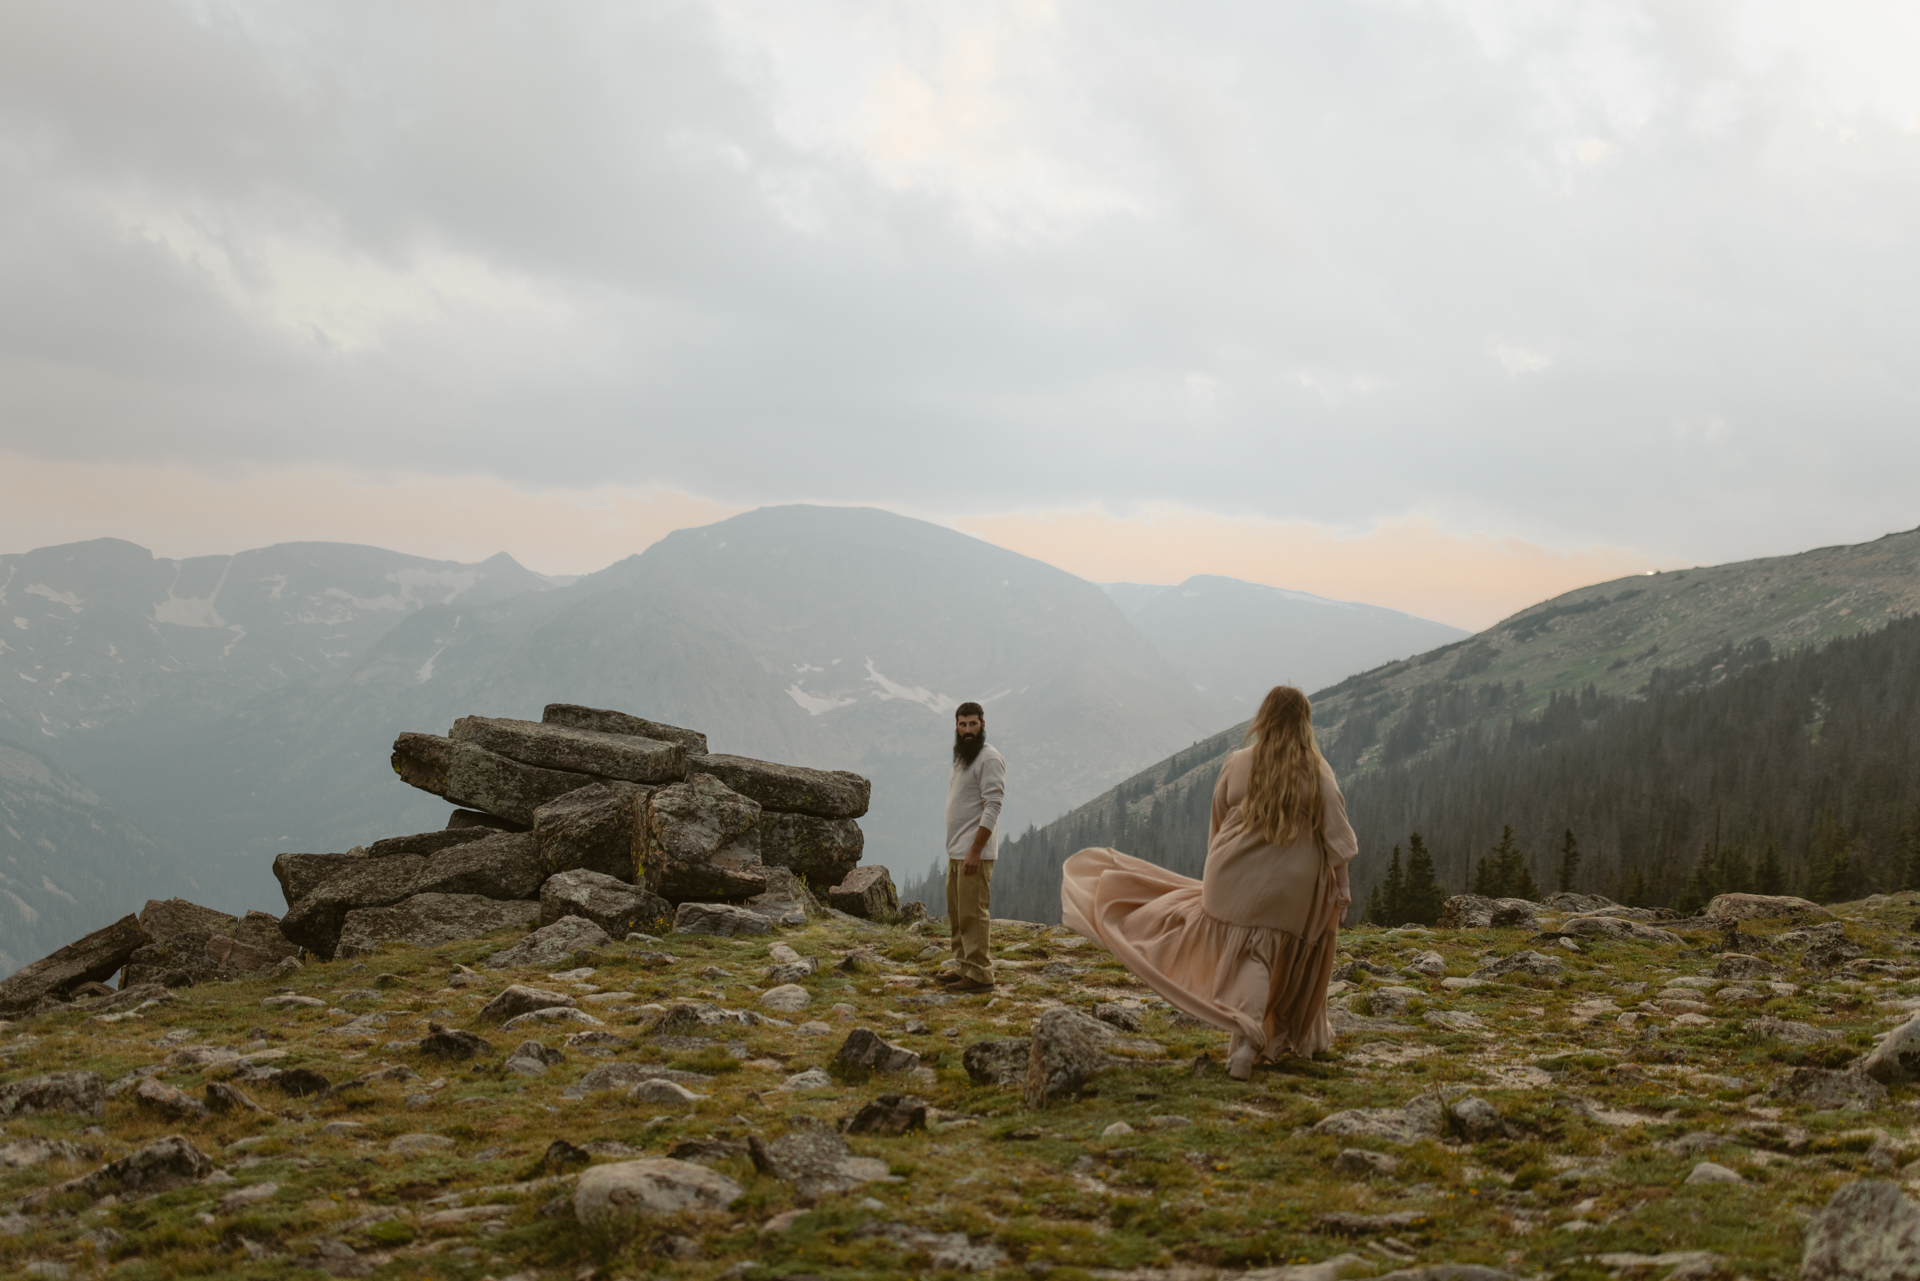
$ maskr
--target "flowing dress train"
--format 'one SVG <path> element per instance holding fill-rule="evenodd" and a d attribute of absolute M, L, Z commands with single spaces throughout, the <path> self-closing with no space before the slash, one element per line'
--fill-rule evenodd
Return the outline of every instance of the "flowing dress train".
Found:
<path fill-rule="evenodd" d="M 1244 749 L 1230 756 L 1215 787 L 1205 874 L 1200 882 L 1107 847 L 1082 850 L 1065 861 L 1061 894 L 1064 924 L 1109 949 L 1133 974 L 1183 1012 L 1248 1040 L 1267 1060 L 1329 1048 L 1334 1036 L 1326 1013 L 1326 990 L 1334 963 L 1338 922 L 1347 896 L 1346 866 L 1357 853 L 1357 840 L 1346 817 L 1344 801 L 1330 769 L 1323 769 L 1324 849 L 1310 835 L 1278 847 L 1241 820 L 1253 753 Z"/>

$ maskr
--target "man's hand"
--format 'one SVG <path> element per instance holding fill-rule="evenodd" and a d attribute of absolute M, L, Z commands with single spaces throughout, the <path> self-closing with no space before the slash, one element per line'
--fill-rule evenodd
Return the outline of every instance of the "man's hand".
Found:
<path fill-rule="evenodd" d="M 991 829 L 977 828 L 970 849 L 963 863 L 962 876 L 971 876 L 979 874 L 982 862 L 982 853 L 992 835 Z"/>

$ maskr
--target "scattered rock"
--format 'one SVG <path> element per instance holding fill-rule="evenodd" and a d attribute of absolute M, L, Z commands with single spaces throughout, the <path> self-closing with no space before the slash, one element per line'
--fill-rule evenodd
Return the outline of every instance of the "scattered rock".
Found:
<path fill-rule="evenodd" d="M 1317 1230 L 1341 1235 L 1358 1236 L 1411 1231 L 1427 1226 L 1431 1217 L 1424 1212 L 1412 1210 L 1373 1215 L 1344 1212 L 1329 1212 L 1316 1215 L 1315 1226 Z"/>
<path fill-rule="evenodd" d="M 760 996 L 758 1003 L 763 1008 L 782 1013 L 794 1013 L 806 1008 L 811 1002 L 811 996 L 806 989 L 794 984 L 788 983 L 769 989 Z"/>
<path fill-rule="evenodd" d="M 1096 1074 L 1114 1063 L 1108 1048 L 1116 1033 L 1105 1024 L 1077 1010 L 1065 1007 L 1046 1010 L 1034 1023 L 1031 1034 L 1024 1098 L 1029 1108 L 1040 1108 L 1056 1097 L 1079 1091 Z"/>
<path fill-rule="evenodd" d="M 43 1112 L 66 1112 L 100 1119 L 104 1117 L 106 1092 L 102 1076 L 95 1071 L 74 1071 L 44 1074 L 0 1085 L 0 1118 Z"/>
<path fill-rule="evenodd" d="M 1491 1104 L 1475 1095 L 1453 1100 L 1446 1108 L 1455 1129 L 1470 1142 L 1479 1142 L 1506 1136 L 1507 1130 L 1505 1123 Z"/>
<path fill-rule="evenodd" d="M 278 1184 L 271 1182 L 264 1182 L 239 1188 L 223 1196 L 216 1205 L 221 1214 L 233 1214 L 245 1208 L 272 1199 L 279 1191 Z"/>
<path fill-rule="evenodd" d="M 1749 954 L 1737 952 L 1721 953 L 1716 962 L 1714 972 L 1715 977 L 1723 979 L 1748 979 L 1773 977 L 1778 971 L 1775 966 L 1761 958 Z"/>
<path fill-rule="evenodd" d="M 890 1174 L 886 1161 L 854 1156 L 841 1136 L 828 1124 L 813 1117 L 797 1116 L 791 1119 L 787 1133 L 768 1143 L 756 1135 L 749 1136 L 749 1152 L 756 1167 L 765 1174 L 794 1184 L 798 1198 L 809 1203 L 824 1195 L 849 1190 L 864 1183 L 887 1178 Z"/>
<path fill-rule="evenodd" d="M 168 1136 L 143 1147 L 128 1156 L 109 1163 L 90 1173 L 46 1190 L 40 1197 L 77 1192 L 96 1198 L 112 1193 L 151 1195 L 203 1179 L 214 1170 L 213 1161 L 183 1136 Z"/>
<path fill-rule="evenodd" d="M 843 880 L 828 891 L 828 902 L 833 908 L 863 919 L 879 921 L 895 919 L 899 909 L 898 894 L 888 869 L 883 866 L 870 864 L 856 867 Z"/>
<path fill-rule="evenodd" d="M 927 1126 L 928 1104 L 919 1098 L 897 1094 L 882 1094 L 856 1111 L 843 1121 L 842 1128 L 845 1133 L 853 1135 L 874 1134 L 885 1136 L 897 1136 L 912 1130 L 924 1130 Z"/>
<path fill-rule="evenodd" d="M 1883 1085 L 1906 1084 L 1920 1078 L 1920 1013 L 1884 1034 L 1873 1049 L 1859 1065 L 1860 1070 Z"/>
<path fill-rule="evenodd" d="M 796 984 L 806 978 L 810 977 L 818 971 L 817 959 L 808 957 L 801 961 L 775 965 L 767 969 L 767 978 L 770 983 L 777 985 Z"/>
<path fill-rule="evenodd" d="M 1771 1016 L 1765 1016 L 1744 1023 L 1744 1030 L 1751 1040 L 1782 1040 L 1799 1044 L 1814 1044 L 1833 1039 L 1837 1034 L 1801 1021 L 1779 1019 Z"/>
<path fill-rule="evenodd" d="M 346 1243 L 334 1238 L 318 1238 L 313 1242 L 310 1253 L 301 1261 L 307 1266 L 321 1270 L 338 1277 L 355 1277 L 371 1275 L 376 1266 L 371 1259 L 363 1259 Z"/>
<path fill-rule="evenodd" d="M 1124 1121 L 1117 1121 L 1110 1124 L 1102 1130 L 1101 1135 L 1102 1139 L 1109 1139 L 1123 1137 L 1134 1134 L 1135 1130 L 1131 1125 Z"/>
<path fill-rule="evenodd" d="M 163 1083 L 154 1077 L 146 1077 L 132 1090 L 136 1106 L 170 1120 L 200 1119 L 207 1115 L 208 1107 L 178 1089 Z"/>
<path fill-rule="evenodd" d="M 573 869 L 550 876 L 540 887 L 541 920 L 546 925 L 567 916 L 585 918 L 601 928 L 611 938 L 624 938 L 628 933 L 664 933 L 672 927 L 675 911 L 665 900 L 640 887 L 601 872 L 585 869 Z"/>
<path fill-rule="evenodd" d="M 1489 980 L 1516 973 L 1537 977 L 1558 977 L 1564 969 L 1564 963 L 1558 958 L 1532 950 L 1524 950 L 1491 963 L 1473 971 L 1469 977 Z"/>
<path fill-rule="evenodd" d="M 727 1138 L 701 1138 L 680 1141 L 669 1153 L 672 1158 L 707 1165 L 726 1160 L 743 1159 L 749 1157 L 749 1146 L 746 1141 Z"/>
<path fill-rule="evenodd" d="M 1330 1114 L 1312 1127 L 1310 1132 L 1345 1137 L 1371 1137 L 1397 1144 L 1409 1144 L 1444 1134 L 1447 1118 L 1446 1107 L 1439 1095 L 1422 1095 L 1399 1108 L 1348 1109 Z"/>
<path fill-rule="evenodd" d="M 343 915 L 333 955 L 343 958 L 374 955 L 392 943 L 426 949 L 506 930 L 532 929 L 540 917 L 538 903 L 507 900 L 475 894 L 447 893 L 419 893 L 387 906 L 353 909 Z"/>
<path fill-rule="evenodd" d="M 1492 899 L 1482 896 L 1469 894 L 1450 897 L 1443 905 L 1436 927 L 1446 929 L 1475 929 L 1534 926 L 1541 909 L 1540 905 L 1527 900 L 1511 898 Z"/>
<path fill-rule="evenodd" d="M 823 771 L 729 755 L 709 754 L 688 759 L 689 773 L 706 773 L 767 810 L 810 815 L 821 818 L 856 819 L 866 814 L 872 785 L 865 777 L 846 771 Z"/>
<path fill-rule="evenodd" d="M 152 942 L 135 915 L 129 914 L 111 925 L 91 933 L 18 970 L 0 982 L 0 1015 L 29 1011 L 45 999 L 53 998 L 87 982 L 103 982 L 121 969 L 136 951 Z"/>
<path fill-rule="evenodd" d="M 1398 1172 L 1401 1160 L 1388 1154 L 1355 1148 L 1340 1150 L 1334 1164 L 1336 1172 L 1357 1177 L 1390 1176 Z"/>
<path fill-rule="evenodd" d="M 1563 932 L 1590 937 L 1625 939 L 1658 944 L 1679 944 L 1683 941 L 1679 935 L 1638 921 L 1613 916 L 1579 915 L 1567 918 L 1560 927 Z"/>
<path fill-rule="evenodd" d="M 596 1092 L 607 1091 L 626 1092 L 645 1081 L 658 1080 L 699 1083 L 712 1079 L 702 1074 L 652 1065 L 626 1062 L 617 1062 L 602 1065 L 591 1070 L 563 1092 L 562 1098 L 579 1099 Z"/>
<path fill-rule="evenodd" d="M 397 1155 L 408 1156 L 418 1156 L 450 1151 L 455 1147 L 454 1140 L 445 1136 L 427 1133 L 414 1133 L 396 1137 L 388 1145 L 389 1151 Z"/>
<path fill-rule="evenodd" d="M 208 1109 L 218 1113 L 243 1112 L 263 1112 L 267 1111 L 236 1086 L 225 1082 L 207 1082 L 204 1087 L 205 1102 Z"/>
<path fill-rule="evenodd" d="M 554 1175 L 590 1165 L 592 1160 L 592 1152 L 562 1139 L 556 1139 L 549 1145 L 537 1166 L 545 1174 Z"/>
<path fill-rule="evenodd" d="M 1859 1281 L 1865 1277 L 1879 1281 L 1911 1281 L 1920 1274 L 1920 1209 L 1895 1183 L 1864 1179 L 1841 1188 L 1806 1224 L 1800 1281 Z"/>
<path fill-rule="evenodd" d="M 1831 912 L 1805 899 L 1788 896 L 1768 896 L 1739 893 L 1717 895 L 1707 905 L 1701 915 L 1715 920 L 1736 922 L 1746 920 L 1830 921 L 1834 918 Z"/>
<path fill-rule="evenodd" d="M 778 1088 L 786 1092 L 797 1092 L 831 1087 L 834 1083 L 832 1078 L 823 1068 L 813 1067 L 787 1077 Z"/>
<path fill-rule="evenodd" d="M 1710 1161 L 1701 1161 L 1695 1165 L 1684 1181 L 1687 1184 L 1738 1184 L 1743 1185 L 1747 1182 L 1742 1176 L 1733 1170 Z"/>
<path fill-rule="evenodd" d="M 1856 1070 L 1829 1070 L 1811 1067 L 1797 1067 L 1784 1072 L 1774 1080 L 1768 1092 L 1770 1100 L 1794 1103 L 1813 1110 L 1841 1109 L 1870 1110 L 1884 1104 L 1888 1098 L 1885 1086 Z"/>
<path fill-rule="evenodd" d="M 1441 1011 L 1428 1011 L 1423 1014 L 1423 1022 L 1450 1032 L 1485 1035 L 1490 1031 L 1482 1019 L 1468 1011 L 1445 1010 Z"/>
<path fill-rule="evenodd" d="M 582 1172 L 573 1193 L 574 1213 L 582 1223 L 630 1216 L 670 1216 L 693 1210 L 725 1210 L 744 1193 L 739 1183 L 701 1165 L 668 1157 L 596 1165 Z"/>
<path fill-rule="evenodd" d="M 534 930 L 519 942 L 488 957 L 484 963 L 488 968 L 530 967 L 558 968 L 566 964 L 587 963 L 595 949 L 611 946 L 612 940 L 599 926 L 581 917 L 567 916 Z"/>
<path fill-rule="evenodd" d="M 536 1040 L 529 1039 L 520 1043 L 512 1052 L 510 1057 L 535 1059 L 546 1065 L 556 1065 L 565 1061 L 566 1057 L 562 1051 L 548 1047 Z"/>
<path fill-rule="evenodd" d="M 419 1047 L 422 1052 L 435 1057 L 456 1060 L 491 1055 L 494 1051 L 491 1042 L 473 1033 L 460 1029 L 450 1029 L 436 1022 L 430 1022 L 428 1035 L 421 1040 Z"/>
<path fill-rule="evenodd" d="M 501 1021 L 533 1011 L 575 1005 L 575 998 L 569 994 L 523 985 L 516 984 L 508 987 L 481 1009 L 475 1017 L 489 1021 Z"/>
<path fill-rule="evenodd" d="M 748 909 L 723 903 L 682 902 L 676 910 L 672 927 L 673 932 L 724 937 L 770 933 L 774 924 L 769 918 Z"/>
<path fill-rule="evenodd" d="M 312 1069 L 301 1067 L 283 1070 L 273 1078 L 273 1084 L 289 1097 L 303 1097 L 323 1093 L 331 1089 L 331 1083 L 324 1075 Z"/>
<path fill-rule="evenodd" d="M 927 1256 L 929 1270 L 937 1272 L 984 1272 L 999 1269 L 1009 1261 L 1006 1251 L 990 1241 L 972 1242 L 965 1232 L 940 1233 L 902 1223 L 869 1222 L 853 1230 L 853 1238 L 880 1238 L 911 1254 Z"/>
<path fill-rule="evenodd" d="M 1009 1038 L 979 1041 L 969 1045 L 963 1052 L 962 1063 L 971 1080 L 977 1085 L 1024 1086 L 1031 1052 L 1031 1038 Z"/>
<path fill-rule="evenodd" d="M 654 1077 L 637 1083 L 626 1094 L 630 1101 L 671 1108 L 688 1108 L 707 1096 L 693 1092 L 677 1082 L 659 1077 Z"/>
<path fill-rule="evenodd" d="M 1407 962 L 1407 968 L 1415 972 L 1432 977 L 1437 977 L 1445 974 L 1447 967 L 1445 959 L 1437 951 L 1428 950 L 1419 953 Z"/>
<path fill-rule="evenodd" d="M 1137 1013 L 1115 1003 L 1103 1003 L 1095 1006 L 1092 1016 L 1100 1021 L 1116 1028 L 1133 1033 L 1141 1033 L 1144 1029 L 1142 1021 Z"/>
<path fill-rule="evenodd" d="M 501 1025 L 501 1031 L 517 1031 L 524 1028 L 567 1023 L 596 1027 L 602 1026 L 604 1021 L 573 1006 L 558 1006 L 533 1010 L 510 1019 Z"/>
<path fill-rule="evenodd" d="M 921 1065 L 919 1054 L 888 1043 L 870 1029 L 856 1028 L 847 1037 L 833 1058 L 831 1066 L 833 1074 L 859 1080 L 873 1073 L 894 1074 L 912 1071 Z"/>

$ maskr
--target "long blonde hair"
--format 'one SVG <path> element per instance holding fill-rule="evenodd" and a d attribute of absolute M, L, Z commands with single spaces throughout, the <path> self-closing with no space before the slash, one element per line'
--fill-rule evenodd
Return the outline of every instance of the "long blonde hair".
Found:
<path fill-rule="evenodd" d="M 1266 695 L 1247 735 L 1253 754 L 1245 810 L 1246 823 L 1277 845 L 1286 845 L 1311 832 L 1317 845 L 1324 839 L 1324 809 L 1322 801 L 1322 757 L 1312 730 L 1310 701 L 1300 689 L 1289 686 L 1276 686 Z"/>

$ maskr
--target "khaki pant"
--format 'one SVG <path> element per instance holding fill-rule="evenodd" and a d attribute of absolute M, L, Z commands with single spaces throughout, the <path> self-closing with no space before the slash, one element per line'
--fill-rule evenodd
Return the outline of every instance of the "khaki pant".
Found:
<path fill-rule="evenodd" d="M 990 920 L 990 888 L 995 860 L 982 860 L 977 873 L 971 876 L 963 875 L 964 860 L 950 858 L 946 886 L 946 894 L 951 932 L 951 946 L 960 973 L 967 979 L 985 983 L 993 983 L 992 964 L 989 952 Z"/>

